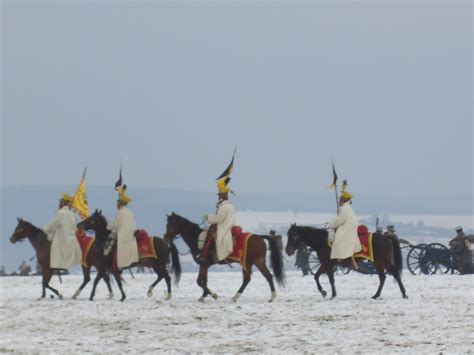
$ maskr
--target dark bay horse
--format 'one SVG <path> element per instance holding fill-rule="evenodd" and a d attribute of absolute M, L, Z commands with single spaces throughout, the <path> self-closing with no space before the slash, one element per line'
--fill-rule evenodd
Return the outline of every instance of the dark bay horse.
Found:
<path fill-rule="evenodd" d="M 57 290 L 50 286 L 49 283 L 53 274 L 56 269 L 50 269 L 50 254 L 51 244 L 43 230 L 24 220 L 19 217 L 17 226 L 15 229 L 10 239 L 11 243 L 22 241 L 27 237 L 35 250 L 38 263 L 41 267 L 42 271 L 42 298 L 44 298 L 46 294 L 46 288 L 49 289 L 61 299 L 63 299 L 63 295 Z M 91 247 L 86 259 L 87 267 L 82 264 L 83 282 L 72 298 L 77 297 L 82 289 L 90 280 L 90 270 L 91 266 L 95 266 L 98 270 L 98 260 L 97 260 L 95 248 Z M 107 285 L 109 291 L 109 295 L 112 295 L 112 291 L 108 274 L 103 278 Z"/>
<path fill-rule="evenodd" d="M 318 290 L 325 298 L 327 294 L 319 282 L 319 278 L 322 273 L 327 273 L 332 289 L 332 298 L 336 297 L 336 292 L 334 282 L 334 268 L 338 261 L 330 258 L 331 249 L 328 244 L 328 233 L 326 229 L 322 229 L 305 226 L 298 226 L 293 223 L 287 233 L 288 237 L 286 248 L 286 252 L 289 256 L 293 255 L 298 246 L 303 242 L 315 250 L 317 254 L 321 264 L 314 277 Z M 383 235 L 378 233 L 373 233 L 372 242 L 374 258 L 374 263 L 380 282 L 377 291 L 372 298 L 375 299 L 380 296 L 386 278 L 385 271 L 393 275 L 400 288 L 403 298 L 407 298 L 405 289 L 401 280 L 402 264 L 402 256 L 399 242 L 396 236 Z"/>
<path fill-rule="evenodd" d="M 157 275 L 157 279 L 149 286 L 147 293 L 148 297 L 152 296 L 153 288 L 164 278 L 167 285 L 167 294 L 165 299 L 169 300 L 171 297 L 171 279 L 167 269 L 168 262 L 171 253 L 171 268 L 175 276 L 175 284 L 178 285 L 181 275 L 181 267 L 179 259 L 179 255 L 176 247 L 171 241 L 169 244 L 162 239 L 157 237 L 153 237 L 153 244 L 158 258 L 143 258 L 137 263 L 131 265 L 130 267 L 134 267 L 138 265 L 148 266 L 152 268 Z M 107 257 L 103 255 L 104 246 L 109 236 L 110 232 L 107 228 L 107 219 L 102 215 L 102 211 L 95 210 L 92 215 L 78 224 L 78 228 L 95 231 L 96 239 L 98 242 L 100 254 L 103 261 L 101 270 L 99 270 L 95 280 L 91 296 L 91 300 L 94 295 L 96 286 L 101 277 L 105 277 L 107 271 L 111 271 L 115 274 L 121 275 L 119 271 L 113 270 L 112 263 L 112 257 L 115 252 L 115 247 Z M 121 287 L 122 297 L 122 301 L 126 298 L 122 288 Z M 120 278 L 116 281 L 121 286 Z"/>
<path fill-rule="evenodd" d="M 283 286 L 285 282 L 282 253 L 275 240 L 272 236 L 258 235 L 253 234 L 248 240 L 246 261 L 247 271 L 242 268 L 243 278 L 242 285 L 232 299 L 233 301 L 237 301 L 250 281 L 251 277 L 252 267 L 254 265 L 259 269 L 269 284 L 271 291 L 271 303 L 276 297 L 276 293 L 272 275 L 266 265 L 266 257 L 267 247 L 264 240 L 269 242 L 271 266 L 278 284 Z M 198 244 L 198 237 L 203 230 L 196 224 L 173 212 L 172 214 L 167 216 L 167 227 L 164 239 L 171 242 L 177 235 L 181 235 L 186 244 L 190 249 L 194 261 L 200 265 L 199 272 L 197 279 L 197 284 L 203 289 L 203 293 L 199 300 L 203 302 L 207 295 L 211 295 L 215 300 L 219 297 L 207 287 L 207 279 L 208 269 L 216 263 L 210 260 L 205 263 L 199 263 L 197 258 L 199 253 Z M 218 264 L 234 263 L 235 261 L 230 259 L 226 259 Z"/>

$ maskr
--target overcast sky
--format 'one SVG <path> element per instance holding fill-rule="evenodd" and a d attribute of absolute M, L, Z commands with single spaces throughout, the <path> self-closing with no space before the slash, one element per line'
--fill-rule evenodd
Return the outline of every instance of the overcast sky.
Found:
<path fill-rule="evenodd" d="M 180 1 L 176 2 L 54 1 L 2 1 L 2 185 L 47 184 L 77 184 L 86 164 L 88 184 L 113 186 L 123 159 L 125 180 L 132 192 L 133 185 L 211 191 L 216 187 L 214 181 L 230 160 L 235 144 L 238 148 L 232 186 L 238 193 L 271 192 L 323 192 L 331 180 L 331 158 L 333 154 L 339 176 L 348 179 L 352 193 L 472 193 L 473 185 L 472 48 L 472 3 L 451 1 L 350 2 L 268 1 Z"/>

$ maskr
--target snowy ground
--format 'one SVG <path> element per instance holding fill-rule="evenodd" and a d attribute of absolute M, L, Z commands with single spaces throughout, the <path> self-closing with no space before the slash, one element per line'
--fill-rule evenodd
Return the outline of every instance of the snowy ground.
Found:
<path fill-rule="evenodd" d="M 158 284 L 152 299 L 145 296 L 147 286 L 154 280 L 151 274 L 137 276 L 133 280 L 127 273 L 125 286 L 128 297 L 124 304 L 118 301 L 118 291 L 114 300 L 107 300 L 105 285 L 99 284 L 96 300 L 92 302 L 87 299 L 90 289 L 89 285 L 78 300 L 71 300 L 71 296 L 80 282 L 80 275 L 65 276 L 61 285 L 55 276 L 53 283 L 65 296 L 64 300 L 52 299 L 36 300 L 41 293 L 39 277 L 0 277 L 0 352 L 94 352 L 144 352 L 175 353 L 194 352 L 323 353 L 474 353 L 474 275 L 453 275 L 413 276 L 406 272 L 403 276 L 409 299 L 402 299 L 398 287 L 388 278 L 381 299 L 375 301 L 370 299 L 378 284 L 378 277 L 354 274 L 336 276 L 338 296 L 335 300 L 324 299 L 317 293 L 312 277 L 302 277 L 300 272 L 288 272 L 286 289 L 278 289 L 277 301 L 269 304 L 270 291 L 264 279 L 256 271 L 246 291 L 236 304 L 229 300 L 241 284 L 240 273 L 209 273 L 210 287 L 221 296 L 217 301 L 209 298 L 204 304 L 197 301 L 201 293 L 195 282 L 196 273 L 185 273 L 171 300 L 163 301 L 164 285 Z M 327 279 L 323 277 L 324 287 L 328 286 Z"/>

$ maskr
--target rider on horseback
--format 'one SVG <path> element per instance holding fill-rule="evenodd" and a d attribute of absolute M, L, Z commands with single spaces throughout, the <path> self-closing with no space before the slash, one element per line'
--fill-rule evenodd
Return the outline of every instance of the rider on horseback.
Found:
<path fill-rule="evenodd" d="M 132 199 L 125 194 L 126 184 L 122 189 L 118 189 L 119 195 L 116 206 L 118 210 L 115 220 L 107 226 L 107 229 L 115 231 L 109 238 L 109 240 L 117 239 L 117 267 L 120 269 L 125 268 L 136 262 L 139 260 L 137 242 L 134 233 L 136 229 L 135 224 L 134 216 L 127 206 Z M 107 254 L 111 251 L 106 249 Z"/>
<path fill-rule="evenodd" d="M 358 237 L 357 230 L 359 224 L 356 216 L 351 206 L 352 195 L 345 189 L 345 185 L 344 184 L 339 201 L 340 210 L 337 218 L 329 223 L 329 227 L 336 230 L 330 258 L 342 260 L 344 259 L 351 258 L 356 253 L 361 250 L 361 245 Z"/>
<path fill-rule="evenodd" d="M 72 200 L 71 196 L 63 192 L 59 204 L 59 208 L 52 222 L 45 226 L 43 230 L 47 235 L 48 240 L 51 241 L 50 263 L 50 267 L 56 269 L 67 269 L 81 263 L 82 253 L 75 234 L 76 230 L 76 225 L 75 214 L 69 205 Z"/>
<path fill-rule="evenodd" d="M 217 210 L 216 214 L 210 214 L 204 215 L 203 219 L 211 224 L 207 234 L 207 238 L 203 249 L 199 257 L 199 261 L 203 263 L 207 261 L 210 248 L 213 240 L 215 240 L 216 244 L 217 261 L 225 260 L 233 251 L 233 246 L 232 229 L 235 225 L 235 211 L 233 206 L 228 199 L 228 194 L 230 190 L 228 184 L 231 180 L 230 175 L 232 170 L 234 158 L 233 157 L 231 162 L 227 168 L 217 179 L 218 197 Z"/>

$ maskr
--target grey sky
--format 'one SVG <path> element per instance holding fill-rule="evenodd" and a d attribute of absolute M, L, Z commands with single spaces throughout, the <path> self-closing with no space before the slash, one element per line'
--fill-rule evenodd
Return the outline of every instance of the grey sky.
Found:
<path fill-rule="evenodd" d="M 83 167 L 88 165 L 88 184 L 113 185 L 121 159 L 124 163 L 124 179 L 129 186 L 152 186 L 198 190 L 214 190 L 214 180 L 226 166 L 236 143 L 239 148 L 231 187 L 241 193 L 291 191 L 322 192 L 331 179 L 330 161 L 333 154 L 340 177 L 349 179 L 351 193 L 440 193 L 471 192 L 473 188 L 472 45 L 472 2 L 437 2 L 257 2 L 146 2 L 78 1 L 67 3 L 2 1 L 2 185 L 78 183 Z"/>

